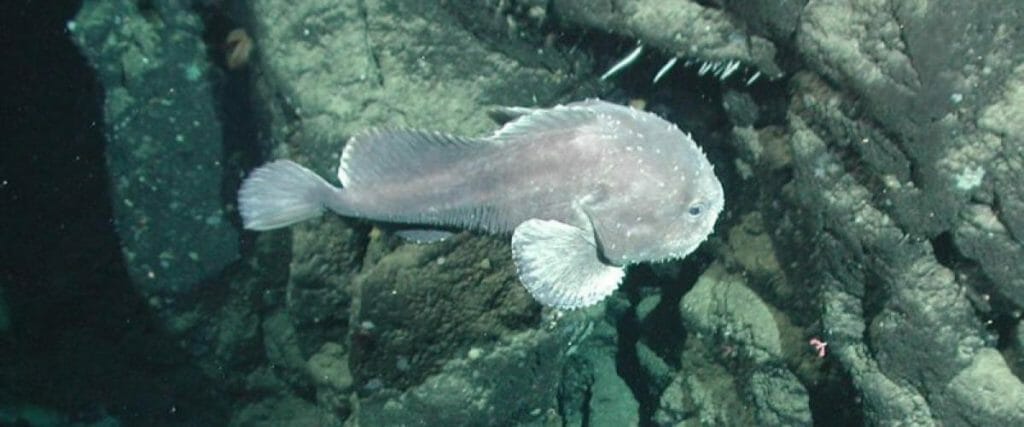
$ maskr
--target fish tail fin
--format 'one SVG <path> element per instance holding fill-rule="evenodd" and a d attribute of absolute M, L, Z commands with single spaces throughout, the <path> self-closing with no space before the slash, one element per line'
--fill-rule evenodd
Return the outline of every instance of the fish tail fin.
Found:
<path fill-rule="evenodd" d="M 302 221 L 320 216 L 328 204 L 340 189 L 333 186 L 314 172 L 290 160 L 278 160 L 259 167 L 246 178 L 239 191 L 238 204 L 244 227 L 251 230 L 269 230 L 288 226 Z"/>

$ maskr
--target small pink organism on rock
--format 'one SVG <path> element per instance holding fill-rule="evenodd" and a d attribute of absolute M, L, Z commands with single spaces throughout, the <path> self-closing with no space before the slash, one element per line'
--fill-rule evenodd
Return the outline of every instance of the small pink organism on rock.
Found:
<path fill-rule="evenodd" d="M 827 351 L 827 347 L 828 343 L 822 340 L 817 337 L 812 337 L 809 341 L 809 345 L 813 347 L 817 353 L 817 357 L 822 358 L 826 357 Z"/>

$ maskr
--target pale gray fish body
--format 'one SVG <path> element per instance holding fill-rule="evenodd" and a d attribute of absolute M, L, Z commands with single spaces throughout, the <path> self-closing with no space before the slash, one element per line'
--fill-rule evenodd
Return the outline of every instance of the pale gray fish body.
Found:
<path fill-rule="evenodd" d="M 255 171 L 240 190 L 240 210 L 247 229 L 273 229 L 319 215 L 324 207 L 346 216 L 422 226 L 465 228 L 494 233 L 512 233 L 513 254 L 523 285 L 543 304 L 564 309 L 592 305 L 611 293 L 621 281 L 626 264 L 684 258 L 709 236 L 724 203 L 722 188 L 703 152 L 688 135 L 654 114 L 598 100 L 589 100 L 546 109 L 508 109 L 509 114 L 518 116 L 489 137 L 473 139 L 412 130 L 375 130 L 351 138 L 343 152 L 338 175 L 343 188 L 335 188 L 310 171 L 289 161 L 273 162 Z"/>

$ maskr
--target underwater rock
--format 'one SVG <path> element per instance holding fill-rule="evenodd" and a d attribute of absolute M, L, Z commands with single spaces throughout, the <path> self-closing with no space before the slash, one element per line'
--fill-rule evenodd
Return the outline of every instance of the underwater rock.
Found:
<path fill-rule="evenodd" d="M 746 378 L 746 396 L 753 401 L 754 413 L 759 425 L 812 426 L 812 421 L 808 391 L 791 371 L 781 366 L 770 366 L 766 365 L 757 367 Z"/>
<path fill-rule="evenodd" d="M 695 286 L 683 297 L 679 307 L 681 317 L 687 330 L 694 333 L 680 357 L 682 368 L 662 395 L 654 420 L 661 425 L 685 422 L 736 424 L 754 420 L 763 425 L 811 425 L 808 392 L 793 373 L 782 365 L 783 352 L 780 327 L 792 328 L 785 321 L 781 326 L 773 313 L 773 309 L 749 288 L 741 275 L 728 273 L 721 263 L 715 263 L 703 273 Z"/>
<path fill-rule="evenodd" d="M 388 387 L 372 391 L 364 389 L 352 419 L 361 426 L 385 426 L 494 425 L 539 425 L 554 422 L 559 423 L 557 393 L 564 361 L 564 336 L 544 330 L 531 330 L 520 333 L 505 335 L 501 342 L 492 346 L 474 347 L 463 353 L 450 359 L 434 374 L 430 375 L 421 382 L 401 391 Z"/>
<path fill-rule="evenodd" d="M 582 36 L 567 50 L 557 38 L 570 26 L 635 39 L 666 54 L 718 63 L 718 74 L 759 72 L 789 80 L 757 80 L 781 108 L 763 108 L 764 93 L 726 79 L 726 99 L 743 186 L 725 186 L 750 198 L 727 212 L 729 245 L 718 248 L 722 257 L 680 303 L 688 331 L 659 342 L 626 342 L 660 396 L 653 414 L 644 414 L 646 380 L 619 377 L 618 330 L 563 321 L 551 325 L 514 281 L 505 243 L 465 234 L 434 247 L 403 245 L 361 224 L 332 219 L 257 238 L 258 252 L 247 275 L 228 288 L 230 315 L 214 317 L 199 309 L 170 324 L 173 331 L 206 331 L 188 342 L 197 349 L 218 338 L 211 359 L 232 361 L 224 375 L 255 402 L 235 412 L 236 425 L 317 422 L 335 426 L 351 411 L 350 423 L 485 423 L 507 408 L 513 423 L 575 424 L 606 415 L 616 422 L 694 423 L 796 425 L 818 422 L 1002 425 L 1021 419 L 1020 360 L 1005 360 L 1019 350 L 1024 219 L 1024 73 L 1021 36 L 1012 1 L 927 3 L 789 1 L 627 2 L 619 11 L 574 0 L 513 2 L 451 1 L 447 9 L 422 2 L 379 0 L 292 4 L 259 0 L 245 4 L 256 50 L 249 67 L 266 113 L 268 152 L 301 160 L 323 174 L 338 165 L 339 144 L 360 129 L 384 125 L 433 128 L 460 134 L 479 134 L 493 127 L 482 108 L 489 105 L 550 105 L 597 86 Z M 106 98 L 116 137 L 125 158 L 142 161 L 112 168 L 120 186 L 118 227 L 129 235 L 125 255 L 137 280 L 164 279 L 159 289 L 186 289 L 234 259 L 236 237 L 217 196 L 225 170 L 218 165 L 197 166 L 220 155 L 216 128 L 203 79 L 176 89 L 182 95 L 133 96 L 203 77 L 201 45 L 162 54 L 163 29 L 135 15 L 121 15 L 120 26 L 93 26 L 84 16 L 119 17 L 103 2 L 90 2 L 72 31 L 109 83 L 124 77 Z M 165 187 L 172 162 L 155 162 L 153 129 L 182 138 L 168 149 L 191 162 L 184 186 L 197 194 L 162 193 L 159 202 L 139 207 L 137 195 Z M 637 301 L 641 336 L 682 291 L 644 300 L 651 290 L 632 282 L 625 293 Z M 164 26 L 197 41 L 197 23 L 169 20 Z M 806 348 L 802 332 L 829 342 L 823 358 Z M 166 214 L 165 228 L 193 233 L 165 238 L 152 225 Z M 775 61 L 776 45 L 794 59 L 784 71 Z M 561 327 L 608 342 L 576 341 Z M 595 403 L 618 400 L 622 404 L 605 415 Z M 524 34 L 544 43 L 503 43 Z M 454 14 L 455 5 L 477 5 L 470 15 Z M 186 95 L 197 111 L 178 114 Z M 458 16 L 494 16 L 468 24 Z M 170 243 L 167 252 L 145 242 Z M 131 12 L 136 4 L 110 2 Z M 787 315 L 803 329 L 785 325 Z M 609 91 L 632 93 L 623 85 Z"/>
<path fill-rule="evenodd" d="M 680 314 L 687 329 L 695 332 L 701 337 L 719 345 L 731 347 L 733 352 L 756 363 L 763 363 L 779 359 L 782 354 L 779 330 L 770 308 L 752 291 L 748 288 L 741 276 L 727 273 L 721 263 L 715 263 L 703 273 L 695 286 L 683 298 L 680 304 Z"/>
<path fill-rule="evenodd" d="M 1001 422 L 1011 424 L 1024 420 L 1024 383 L 1008 369 L 1002 356 L 994 349 L 988 348 L 980 351 L 969 366 L 956 375 L 949 383 L 948 392 L 955 395 L 954 401 L 963 402 L 964 411 L 959 415 L 970 424 L 985 425 L 994 422 Z"/>
<path fill-rule="evenodd" d="M 317 388 L 317 400 L 318 406 L 330 409 L 333 414 L 346 414 L 350 412 L 350 405 L 349 392 L 354 382 L 349 367 L 349 363 L 346 349 L 340 344 L 328 342 L 323 344 L 320 350 L 309 359 L 306 365 L 309 378 Z"/>
<path fill-rule="evenodd" d="M 236 414 L 228 425 L 232 427 L 300 427 L 313 425 L 331 427 L 339 427 L 343 425 L 330 414 L 308 401 L 292 395 L 284 395 L 280 396 L 274 396 L 243 407 Z"/>
<path fill-rule="evenodd" d="M 627 383 L 619 376 L 617 367 L 618 353 L 618 332 L 605 315 L 594 321 L 593 331 L 585 341 L 579 344 L 578 349 L 566 363 L 570 365 L 581 364 L 589 374 L 584 387 L 587 397 L 581 410 L 587 414 L 586 418 L 591 425 L 626 426 L 639 426 L 639 403 Z"/>
<path fill-rule="evenodd" d="M 404 389 L 419 383 L 444 365 L 448 359 L 459 356 L 465 347 L 482 344 L 493 338 L 533 327 L 538 320 L 537 310 L 528 294 L 515 283 L 514 269 L 507 254 L 508 247 L 496 239 L 476 238 L 461 233 L 443 242 L 427 245 L 404 245 L 386 255 L 359 275 L 353 284 L 354 301 L 352 314 L 351 365 L 358 385 L 363 388 L 370 380 L 389 388 Z"/>
<path fill-rule="evenodd" d="M 225 267 L 239 258 L 238 231 L 233 224 L 231 206 L 221 195 L 222 188 L 233 185 L 223 144 L 225 136 L 215 97 L 216 88 L 210 74 L 218 72 L 208 58 L 203 43 L 203 24 L 197 14 L 188 13 L 188 1 L 153 2 L 149 11 L 132 0 L 88 1 L 69 25 L 72 38 L 93 65 L 105 89 L 104 105 L 107 167 L 111 178 L 111 203 L 125 263 L 134 283 L 147 294 L 176 295 L 216 278 Z M 158 23 L 149 17 L 153 15 L 162 16 Z"/>
<path fill-rule="evenodd" d="M 662 426 L 695 425 L 754 425 L 754 419 L 738 389 L 737 379 L 725 366 L 713 362 L 714 357 L 701 341 L 689 341 L 680 358 L 681 365 L 673 380 L 661 395 L 653 419 L 655 425 Z"/>
<path fill-rule="evenodd" d="M 804 73 L 791 80 L 792 101 L 789 122 L 795 179 L 787 187 L 787 213 L 778 222 L 784 231 L 773 235 L 777 246 L 807 252 L 807 241 L 813 241 L 813 259 L 790 258 L 782 262 L 795 279 L 821 285 L 822 327 L 832 351 L 864 397 L 863 417 L 867 423 L 909 422 L 923 424 L 997 424 L 1020 415 L 1006 410 L 1020 400 L 1020 389 L 1010 387 L 1004 393 L 967 395 L 949 392 L 954 377 L 982 359 L 1005 371 L 1005 360 L 989 357 L 999 338 L 986 325 L 987 320 L 1013 314 L 1022 308 L 1019 285 L 1021 240 L 1012 231 L 1024 212 L 1003 207 L 1020 199 L 1022 177 L 1019 116 L 1020 70 L 1012 64 L 1024 47 L 1019 41 L 1005 11 L 1014 7 L 1010 2 L 994 2 L 981 9 L 957 4 L 908 6 L 892 9 L 879 2 L 842 3 L 809 2 L 796 36 L 798 52 L 821 77 Z M 967 31 L 984 21 L 984 31 Z"/>

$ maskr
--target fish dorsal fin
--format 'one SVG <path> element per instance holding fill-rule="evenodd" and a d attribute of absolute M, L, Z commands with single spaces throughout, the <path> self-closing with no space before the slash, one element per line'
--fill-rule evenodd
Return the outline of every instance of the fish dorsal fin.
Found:
<path fill-rule="evenodd" d="M 501 143 L 527 139 L 533 140 L 542 134 L 573 132 L 579 128 L 596 122 L 599 118 L 598 112 L 590 108 L 586 108 L 586 104 L 557 105 L 549 109 L 531 109 L 517 108 L 501 110 L 504 115 L 519 115 L 507 123 L 492 135 L 490 139 Z"/>
<path fill-rule="evenodd" d="M 624 268 L 605 264 L 599 258 L 592 231 L 583 229 L 557 221 L 530 219 L 516 227 L 512 239 L 512 251 L 519 278 L 530 294 L 543 305 L 563 309 L 575 309 L 595 304 L 611 294 L 619 285 L 624 275 Z"/>
<path fill-rule="evenodd" d="M 366 183 L 378 183 L 401 182 L 415 179 L 425 173 L 424 168 L 442 167 L 459 158 L 462 151 L 469 150 L 473 147 L 488 144 L 484 140 L 454 136 L 438 132 L 421 131 L 408 129 L 373 129 L 351 137 L 342 152 L 338 173 L 338 178 L 344 187 Z"/>

